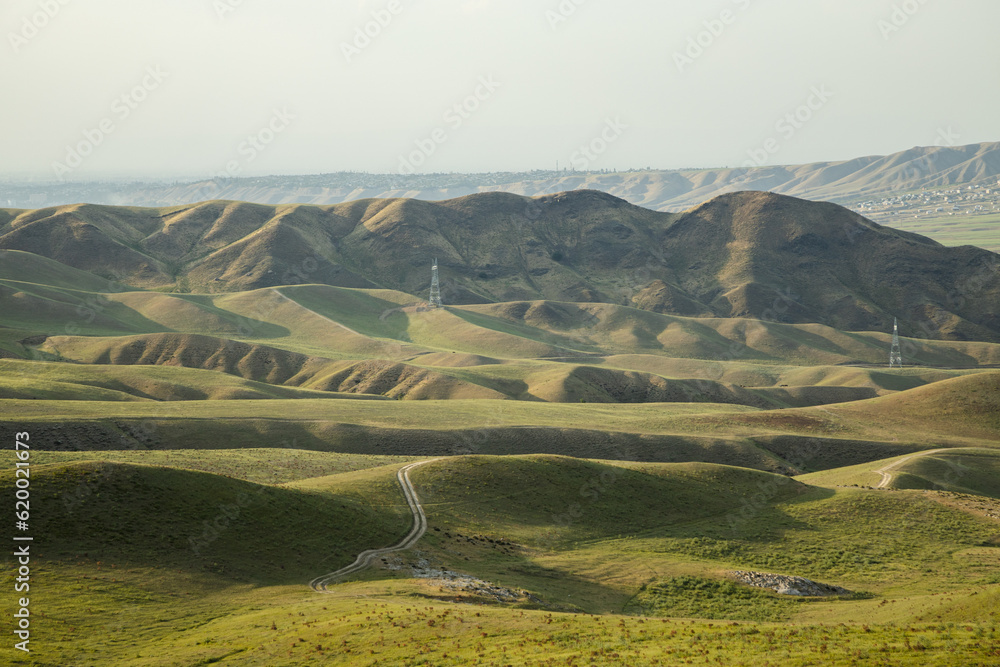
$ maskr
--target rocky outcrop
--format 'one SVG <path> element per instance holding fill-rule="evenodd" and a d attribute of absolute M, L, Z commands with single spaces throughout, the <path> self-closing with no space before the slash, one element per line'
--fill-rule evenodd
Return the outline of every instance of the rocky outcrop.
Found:
<path fill-rule="evenodd" d="M 730 573 L 737 581 L 751 586 L 773 590 L 779 594 L 784 595 L 808 597 L 821 597 L 851 595 L 851 591 L 840 587 L 819 583 L 802 577 L 747 571 L 735 571 Z"/>

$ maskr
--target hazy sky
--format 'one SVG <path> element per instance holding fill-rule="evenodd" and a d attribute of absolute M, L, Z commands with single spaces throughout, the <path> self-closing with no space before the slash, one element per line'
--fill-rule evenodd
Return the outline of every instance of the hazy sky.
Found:
<path fill-rule="evenodd" d="M 342 171 L 501 171 L 568 167 L 604 169 L 734 166 L 746 163 L 790 164 L 896 152 L 913 146 L 1000 140 L 1000 2 L 991 0 L 282 0 L 4 0 L 0 13 L 0 80 L 3 92 L 0 174 L 75 179 L 133 175 L 200 178 L 215 174 L 248 175 Z"/>

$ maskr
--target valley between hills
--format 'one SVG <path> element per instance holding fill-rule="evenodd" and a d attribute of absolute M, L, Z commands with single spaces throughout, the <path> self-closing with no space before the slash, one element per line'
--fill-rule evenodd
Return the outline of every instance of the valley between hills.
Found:
<path fill-rule="evenodd" d="M 730 192 L 678 213 L 650 211 L 603 193 L 585 190 L 532 197 L 493 192 L 436 202 L 382 198 L 321 206 L 211 201 L 166 208 L 71 205 L 36 210 L 0 209 L 0 419 L 7 433 L 30 432 L 33 615 L 38 649 L 27 662 L 9 646 L 0 647 L 5 663 L 47 665 L 387 665 L 994 664 L 1000 646 L 1000 255 L 976 246 L 948 247 L 914 233 L 883 227 L 844 207 L 764 192 Z M 8 498 L 15 494 L 14 452 L 7 448 L 0 484 Z M 434 259 L 439 263 L 443 306 L 427 303 Z M 898 323 L 903 367 L 888 367 L 894 322 Z"/>

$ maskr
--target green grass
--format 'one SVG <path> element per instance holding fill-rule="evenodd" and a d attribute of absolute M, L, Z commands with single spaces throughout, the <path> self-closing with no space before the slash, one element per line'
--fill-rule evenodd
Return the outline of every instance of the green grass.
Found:
<path fill-rule="evenodd" d="M 921 480 L 933 488 L 955 492 L 1000 498 L 1000 450 L 958 450 L 953 452 L 944 452 L 912 460 L 901 467 L 901 471 Z M 899 488 L 908 488 L 899 484 Z"/>
<path fill-rule="evenodd" d="M 428 351 L 460 352 L 512 359 L 578 356 L 580 352 L 604 356 L 644 354 L 662 358 L 679 357 L 711 361 L 724 360 L 798 364 L 808 366 L 859 361 L 874 363 L 884 361 L 887 334 L 842 332 L 821 325 L 789 325 L 755 321 L 667 316 L 622 306 L 594 304 L 584 311 L 576 304 L 552 302 L 490 304 L 486 306 L 456 306 L 424 312 L 399 312 L 399 306 L 415 303 L 412 295 L 386 290 L 357 290 L 319 285 L 308 285 L 213 295 L 131 291 L 111 294 L 87 290 L 107 282 L 97 278 L 74 282 L 54 276 L 52 285 L 0 280 L 0 298 L 6 326 L 49 335 L 111 336 L 163 332 L 195 333 L 236 339 L 333 359 L 406 358 Z M 908 340 L 909 363 L 957 366 L 1000 362 L 1000 345 L 984 343 Z"/>
<path fill-rule="evenodd" d="M 664 431 L 674 417 L 718 413 L 733 414 L 754 413 L 757 409 L 741 406 L 694 403 L 607 405 L 575 404 L 551 404 L 524 402 L 486 402 L 473 400 L 397 402 L 375 401 L 302 399 L 295 401 L 263 401 L 224 403 L 213 401 L 197 401 L 183 404 L 183 417 L 194 420 L 235 419 L 333 420 L 353 424 L 431 430 L 451 430 L 472 427 L 499 428 L 506 426 L 543 426 L 557 428 L 598 428 L 602 430 L 652 434 Z M 138 419 L 181 416 L 179 406 L 169 403 L 104 403 L 96 401 L 47 401 L 42 405 L 35 401 L 11 400 L 0 403 L 7 414 L 15 414 L 25 422 L 72 419 L 76 420 L 105 418 Z"/>
<path fill-rule="evenodd" d="M 927 236 L 944 245 L 950 246 L 973 245 L 1000 253 L 1000 244 L 997 240 L 997 231 L 1000 224 L 1000 214 L 989 214 L 972 216 L 962 215 L 920 219 L 895 219 L 882 216 L 884 220 L 881 224 Z"/>
<path fill-rule="evenodd" d="M 885 660 L 895 664 L 989 664 L 1000 652 L 1000 561 L 982 541 L 997 533 L 996 524 L 926 499 L 918 492 L 811 489 L 787 478 L 721 465 L 583 461 L 554 457 L 461 457 L 424 465 L 411 474 L 426 507 L 431 529 L 414 552 L 403 555 L 532 592 L 542 604 L 483 605 L 402 571 L 373 569 L 318 596 L 304 585 L 308 579 L 350 561 L 352 551 L 393 543 L 409 526 L 392 465 L 371 468 L 381 460 L 285 451 L 274 461 L 268 452 L 108 453 L 105 457 L 215 470 L 228 476 L 146 465 L 70 462 L 87 456 L 38 453 L 32 478 L 34 535 L 40 536 L 31 575 L 44 585 L 33 598 L 35 653 L 25 662 L 6 645 L 0 655 L 12 664 L 143 665 L 237 664 L 241 665 L 380 664 L 419 665 L 684 664 L 688 661 L 845 665 Z M 756 569 L 804 576 L 874 594 L 856 599 L 800 601 L 734 584 L 720 574 L 727 569 Z M 182 543 L 190 533 L 239 506 L 240 493 L 250 494 L 250 502 L 197 555 Z M 508 552 L 466 539 L 471 535 L 513 540 Z M 261 480 L 273 469 L 293 483 L 270 487 L 234 478 Z M 10 472 L 0 475 L 0 494 L 12 493 Z"/>
<path fill-rule="evenodd" d="M 801 482 L 829 487 L 836 486 L 875 486 L 883 479 L 875 471 L 886 466 L 894 466 L 886 471 L 893 477 L 888 487 L 892 489 L 933 489 L 996 498 L 1000 498 L 1000 450 L 991 449 L 959 448 L 911 458 L 907 456 L 876 461 L 872 463 L 809 474 L 798 477 Z"/>
<path fill-rule="evenodd" d="M 709 619 L 724 619 L 732 621 L 748 621 L 771 622 L 788 620 L 797 605 L 795 601 L 770 592 L 738 584 L 732 581 L 708 579 L 684 575 L 656 582 L 642 587 L 638 595 L 629 603 L 627 610 L 641 615 Z"/>
<path fill-rule="evenodd" d="M 427 505 L 432 528 L 424 543 L 448 563 L 507 586 L 524 586 L 565 608 L 606 613 L 621 611 L 642 585 L 676 576 L 717 577 L 724 570 L 749 569 L 807 577 L 861 591 L 918 593 L 966 588 L 1000 573 L 990 544 L 998 532 L 995 524 L 912 492 L 832 490 L 805 487 L 787 478 L 733 468 L 700 464 L 604 464 L 540 457 L 505 460 L 502 465 L 487 456 L 429 464 L 412 474 Z M 453 538 L 458 532 L 509 539 L 530 549 L 520 556 L 500 555 Z M 830 614 L 847 614 L 846 609 L 864 602 L 821 602 Z M 940 571 L 941 558 L 954 559 L 957 571 Z M 472 562 L 464 562 L 464 555 L 476 555 Z"/>
<path fill-rule="evenodd" d="M 133 402 L 1 400 L 1 421 L 13 429 L 32 428 L 42 435 L 42 449 L 178 449 L 217 449 L 221 446 L 270 447 L 293 441 L 296 448 L 363 454 L 384 454 L 386 439 L 405 444 L 398 454 L 472 453 L 497 454 L 550 453 L 595 458 L 641 458 L 664 461 L 702 460 L 779 471 L 796 471 L 826 469 L 937 447 L 994 447 L 1000 430 L 992 387 L 1000 375 L 994 372 L 956 378 L 886 397 L 838 405 L 785 410 L 759 410 L 742 406 L 702 403 L 629 404 L 555 403 L 474 400 L 380 401 L 324 399 L 233 401 Z M 802 461 L 800 451 L 813 452 Z M 138 428 L 148 437 L 135 437 Z"/>
<path fill-rule="evenodd" d="M 163 330 L 163 326 L 146 318 L 134 309 L 123 304 L 117 299 L 126 295 L 89 292 L 77 289 L 34 284 L 5 282 L 0 284 L 0 302 L 4 309 L 3 325 L 49 335 L 83 335 L 92 336 L 149 333 Z"/>
<path fill-rule="evenodd" d="M 72 290 L 86 290 L 97 293 L 131 291 L 131 289 L 120 284 L 68 266 L 62 263 L 31 253 L 15 250 L 0 250 L 0 284 L 25 283 L 65 288 Z"/>
<path fill-rule="evenodd" d="M 32 531 L 45 538 L 41 549 L 47 562 L 100 561 L 118 567 L 143 567 L 214 573 L 233 581 L 259 584 L 298 583 L 350 563 L 356 554 L 373 543 L 390 543 L 406 532 L 411 518 L 388 470 L 389 484 L 371 487 L 367 504 L 352 498 L 252 483 L 197 471 L 122 463 L 83 461 L 35 466 L 32 471 Z M 14 477 L 10 469 L 0 474 L 0 490 L 13 497 Z"/>
<path fill-rule="evenodd" d="M 517 611 L 427 599 L 422 589 L 403 583 L 374 588 L 370 583 L 347 584 L 337 596 L 316 596 L 286 587 L 261 589 L 220 589 L 211 581 L 146 579 L 141 573 L 117 573 L 118 585 L 112 585 L 110 572 L 76 569 L 44 572 L 56 586 L 89 589 L 85 607 L 64 596 L 38 600 L 37 652 L 29 660 L 78 665 L 159 667 L 218 663 L 267 667 L 318 664 L 345 665 L 508 665 L 521 666 L 607 664 L 670 665 L 721 661 L 725 664 L 846 665 L 882 662 L 910 666 L 991 664 L 1000 650 L 1000 630 L 996 621 L 883 624 L 796 624 L 640 618 L 621 616 L 589 616 L 538 610 Z M 0 655 L 11 664 L 30 664 L 5 645 Z"/>
<path fill-rule="evenodd" d="M 367 336 L 379 338 L 396 338 L 405 328 L 405 315 L 398 311 L 403 307 L 421 303 L 416 297 L 390 290 L 363 290 L 340 288 L 321 285 L 281 287 L 280 293 L 306 308 Z"/>
<path fill-rule="evenodd" d="M 189 449 L 110 451 L 64 452 L 35 451 L 32 455 L 33 462 L 41 465 L 91 461 L 98 461 L 166 467 L 205 472 L 259 484 L 280 484 L 398 464 L 413 461 L 415 457 L 357 455 L 307 451 L 290 448 L 198 450 Z M 14 458 L 6 455 L 0 457 L 12 465 Z"/>
<path fill-rule="evenodd" d="M 923 497 L 919 492 L 889 492 L 846 489 L 833 494 L 821 490 L 790 502 L 776 503 L 773 514 L 766 511 L 744 521 L 742 512 L 727 533 L 704 532 L 709 541 L 703 548 L 734 548 L 739 563 L 746 566 L 794 571 L 819 580 L 835 578 L 852 582 L 855 587 L 885 586 L 895 578 L 936 579 L 942 575 L 934 570 L 942 559 L 952 558 L 961 563 L 961 553 L 987 543 L 997 532 L 995 524 Z M 992 572 L 995 566 L 967 564 L 961 571 L 944 575 L 961 585 L 967 585 Z M 782 549 L 774 550 L 775 541 L 782 543 Z"/>
<path fill-rule="evenodd" d="M 803 487 L 782 477 L 757 471 L 706 464 L 681 464 L 613 465 L 563 457 L 541 456 L 500 458 L 480 456 L 453 458 L 423 466 L 410 475 L 421 488 L 423 501 L 434 510 L 436 525 L 443 527 L 454 525 L 470 530 L 497 533 L 527 544 L 556 548 L 617 533 L 632 534 L 660 526 L 707 516 L 720 517 L 756 484 L 777 484 L 784 494 L 799 492 Z"/>
<path fill-rule="evenodd" d="M 706 513 L 691 512 L 688 521 L 663 521 L 652 527 L 620 523 L 622 532 L 579 542 L 534 556 L 534 584 L 562 603 L 605 612 L 621 611 L 640 587 L 681 575 L 717 579 L 728 570 L 752 570 L 805 577 L 857 591 L 873 592 L 879 597 L 906 598 L 945 593 L 964 596 L 998 588 L 983 585 L 1000 575 L 996 546 L 991 546 L 998 533 L 996 523 L 940 503 L 917 492 L 899 492 L 816 489 L 788 499 L 789 486 L 754 488 L 717 514 L 709 511 L 714 497 L 707 494 L 702 501 Z M 796 608 L 794 616 L 809 612 L 814 620 L 864 618 L 879 611 L 871 602 L 830 600 Z M 580 532 L 585 534 L 599 506 L 581 503 Z M 895 618 L 929 617 L 915 607 L 904 612 L 900 607 Z M 553 520 L 552 531 L 565 530 Z M 654 518 L 659 512 L 646 510 Z"/>

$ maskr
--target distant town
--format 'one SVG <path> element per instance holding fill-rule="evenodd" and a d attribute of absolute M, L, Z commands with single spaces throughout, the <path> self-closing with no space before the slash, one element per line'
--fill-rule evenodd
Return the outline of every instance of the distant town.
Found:
<path fill-rule="evenodd" d="M 848 206 L 853 210 L 878 223 L 893 226 L 894 222 L 904 219 L 937 219 L 949 216 L 996 216 L 1000 211 L 1000 179 L 996 185 L 980 184 L 938 189 L 926 189 L 918 192 L 864 201 Z"/>

